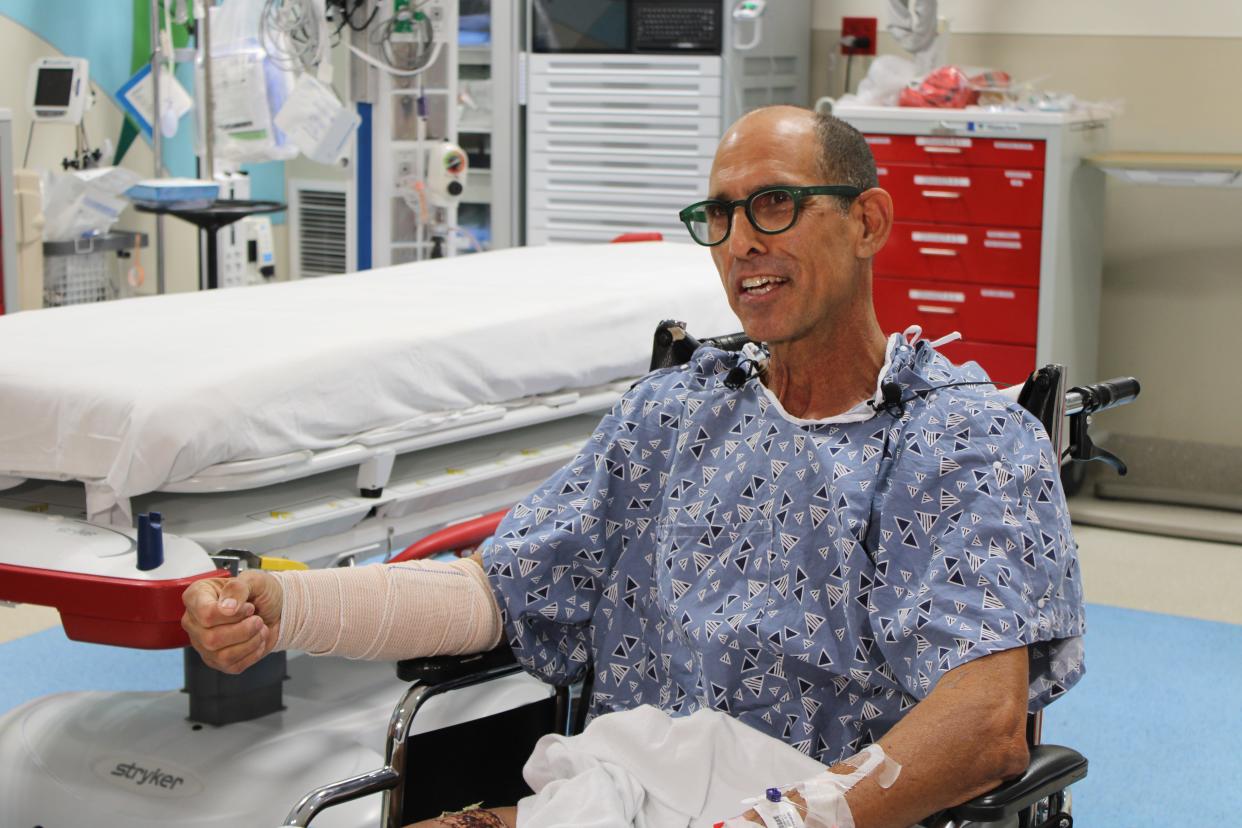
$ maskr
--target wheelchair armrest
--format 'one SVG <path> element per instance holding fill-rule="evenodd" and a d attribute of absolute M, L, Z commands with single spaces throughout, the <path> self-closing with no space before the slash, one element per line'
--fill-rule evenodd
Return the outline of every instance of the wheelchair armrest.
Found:
<path fill-rule="evenodd" d="M 509 645 L 505 642 L 492 650 L 482 653 L 466 655 L 443 656 L 409 659 L 397 662 L 396 669 L 398 678 L 404 681 L 416 682 L 426 685 L 436 685 L 516 663 L 516 659 Z"/>
<path fill-rule="evenodd" d="M 282 824 L 282 828 L 304 828 L 321 810 L 366 796 L 389 790 L 395 787 L 400 779 L 400 774 L 389 766 L 337 782 L 322 786 L 308 793 L 293 809 Z"/>
<path fill-rule="evenodd" d="M 1087 759 L 1075 750 L 1062 746 L 1042 744 L 1031 747 L 1028 767 L 1023 774 L 1004 783 L 990 792 L 950 809 L 948 814 L 960 821 L 997 822 L 1009 818 L 1043 798 L 1063 789 L 1087 775 Z"/>

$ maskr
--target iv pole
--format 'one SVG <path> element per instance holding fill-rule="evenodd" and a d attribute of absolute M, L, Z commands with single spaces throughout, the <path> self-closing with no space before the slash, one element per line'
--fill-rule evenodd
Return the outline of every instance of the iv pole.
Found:
<path fill-rule="evenodd" d="M 209 6 L 214 5 L 214 0 L 195 0 L 194 5 L 197 29 L 196 45 L 203 68 L 203 87 L 201 98 L 203 109 L 204 134 L 203 138 L 205 178 L 214 180 L 214 135 Z M 164 176 L 163 143 L 160 127 L 160 102 L 161 68 L 163 61 L 174 56 L 164 55 L 159 24 L 160 0 L 150 0 L 149 34 L 152 46 L 151 61 L 152 95 L 152 146 L 156 179 Z M 164 214 L 155 214 L 157 294 L 165 294 L 165 259 Z"/>
<path fill-rule="evenodd" d="M 200 52 L 199 56 L 203 67 L 203 89 L 201 95 L 203 111 L 202 122 L 204 126 L 203 143 L 203 177 L 210 181 L 215 181 L 214 148 L 214 109 L 210 25 L 210 7 L 215 5 L 215 0 L 206 0 L 206 2 L 196 2 L 196 14 L 202 11 L 197 23 L 199 35 L 196 39 Z"/>
<path fill-rule="evenodd" d="M 159 0 L 150 0 L 149 33 L 151 46 L 152 114 L 152 148 L 154 159 L 154 174 L 157 179 L 163 177 L 163 157 L 162 138 L 160 126 L 160 81 L 163 59 L 159 23 Z M 164 216 L 157 213 L 155 217 L 156 262 L 156 286 L 157 294 L 165 294 L 165 259 Z"/>

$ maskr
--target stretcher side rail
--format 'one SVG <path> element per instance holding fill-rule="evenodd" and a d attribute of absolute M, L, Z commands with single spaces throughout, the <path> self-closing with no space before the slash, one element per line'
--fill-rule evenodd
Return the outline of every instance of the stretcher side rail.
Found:
<path fill-rule="evenodd" d="M 568 418 L 587 413 L 604 412 L 615 403 L 633 382 L 632 378 L 583 389 L 565 391 L 498 405 L 481 406 L 446 414 L 439 422 L 405 430 L 398 428 L 355 436 L 347 445 L 317 451 L 306 449 L 269 457 L 214 464 L 183 480 L 163 482 L 156 491 L 173 494 L 213 494 L 243 491 L 281 484 L 344 468 L 358 467 L 357 490 L 364 497 L 379 497 L 388 483 L 396 457 L 409 453 Z M 82 483 L 86 490 L 87 520 L 98 525 L 129 526 L 129 518 L 120 519 L 116 516 L 133 512 L 127 503 L 120 509 L 106 481 L 63 474 L 34 473 L 19 469 L 0 469 L 0 488 L 9 488 L 30 480 Z"/>
<path fill-rule="evenodd" d="M 589 389 L 573 390 L 537 397 L 524 404 L 480 406 L 447 414 L 443 421 L 406 430 L 400 428 L 359 436 L 347 445 L 325 450 L 292 452 L 279 457 L 221 463 L 204 469 L 188 479 L 164 484 L 159 490 L 172 493 L 203 493 L 235 491 L 266 486 L 373 461 L 386 455 L 393 456 L 605 409 L 615 403 L 632 380 L 624 380 Z"/>

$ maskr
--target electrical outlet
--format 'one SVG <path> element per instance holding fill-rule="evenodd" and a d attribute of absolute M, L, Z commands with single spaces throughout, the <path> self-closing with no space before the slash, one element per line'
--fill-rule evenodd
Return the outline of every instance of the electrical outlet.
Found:
<path fill-rule="evenodd" d="M 871 17 L 842 17 L 842 36 L 841 55 L 876 55 L 877 26 L 877 18 Z"/>

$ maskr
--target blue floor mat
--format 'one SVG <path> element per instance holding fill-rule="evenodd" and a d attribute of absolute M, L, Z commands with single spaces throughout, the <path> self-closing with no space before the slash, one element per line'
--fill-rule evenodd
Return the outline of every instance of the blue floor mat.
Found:
<path fill-rule="evenodd" d="M 1089 759 L 1089 776 L 1073 788 L 1075 825 L 1127 828 L 1242 825 L 1242 748 L 1239 744 L 1242 728 L 1242 626 L 1094 605 L 1088 607 L 1086 647 L 1087 674 L 1071 692 L 1046 709 L 1043 741 L 1073 746 Z"/>
<path fill-rule="evenodd" d="M 1242 626 L 1093 605 L 1088 608 L 1087 674 L 1071 692 L 1046 710 L 1044 741 L 1070 745 L 1083 753 L 1091 763 L 1088 777 L 1073 788 L 1075 824 L 1103 828 L 1239 825 L 1242 821 L 1242 750 L 1237 742 L 1242 732 Z M 167 690 L 182 686 L 181 651 L 141 651 L 71 642 L 58 627 L 0 645 L 0 713 L 39 695 L 74 690 Z"/>
<path fill-rule="evenodd" d="M 136 691 L 177 689 L 183 685 L 182 654 L 180 650 L 147 651 L 69 641 L 61 628 L 57 627 L 0 644 L 0 714 L 29 700 L 53 693 L 84 690 L 125 690 Z"/>

